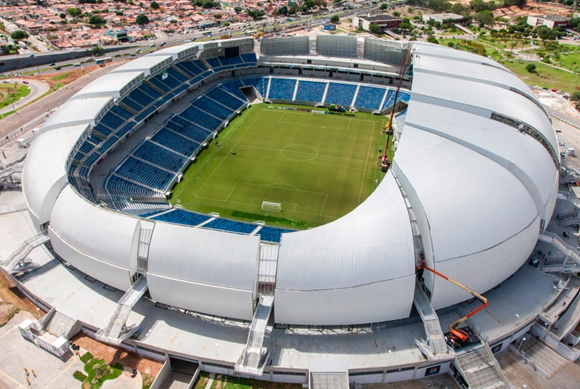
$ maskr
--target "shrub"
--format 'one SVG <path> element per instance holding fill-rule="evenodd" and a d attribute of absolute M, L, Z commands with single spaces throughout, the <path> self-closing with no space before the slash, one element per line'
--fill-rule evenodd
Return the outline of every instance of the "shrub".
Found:
<path fill-rule="evenodd" d="M 531 64 L 527 64 L 526 68 L 526 72 L 527 71 L 531 73 L 537 72 L 536 71 L 536 64 L 530 63 Z"/>
<path fill-rule="evenodd" d="M 87 376 L 78 370 L 73 373 L 73 377 L 78 380 L 78 381 L 83 382 L 87 379 Z"/>
<path fill-rule="evenodd" d="M 93 356 L 90 352 L 87 352 L 81 356 L 80 360 L 85 364 L 90 360 L 94 357 Z"/>

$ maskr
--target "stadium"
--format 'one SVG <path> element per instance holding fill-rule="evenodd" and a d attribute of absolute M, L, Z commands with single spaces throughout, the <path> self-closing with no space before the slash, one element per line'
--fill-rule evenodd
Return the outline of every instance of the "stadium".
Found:
<path fill-rule="evenodd" d="M 345 388 L 354 383 L 393 382 L 449 372 L 460 387 L 510 387 L 493 356 L 544 322 L 539 319 L 554 300 L 553 279 L 527 263 L 553 215 L 559 193 L 560 148 L 550 117 L 531 90 L 505 67 L 489 59 L 436 45 L 320 34 L 314 40 L 308 37 L 230 39 L 186 44 L 157 51 L 117 67 L 84 88 L 64 104 L 39 128 L 27 155 L 22 176 L 24 197 L 30 220 L 37 233 L 3 263 L 20 289 L 49 314 L 39 323 L 20 326 L 22 335 L 35 340 L 34 325 L 46 328 L 59 317 L 61 335 L 41 346 L 61 356 L 71 333 L 83 331 L 99 339 L 163 361 L 190 361 L 199 370 L 272 381 L 308 384 L 313 388 Z M 22 259 L 42 243 L 52 259 L 29 274 Z M 459 321 L 470 339 L 464 345 L 450 346 L 445 329 Z M 463 320 L 478 304 L 482 293 L 486 304 L 480 312 Z"/>

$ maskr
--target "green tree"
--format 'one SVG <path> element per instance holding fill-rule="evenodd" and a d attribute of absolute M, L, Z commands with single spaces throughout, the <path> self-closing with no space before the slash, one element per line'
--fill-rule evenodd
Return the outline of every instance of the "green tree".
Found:
<path fill-rule="evenodd" d="M 11 38 L 14 40 L 22 40 L 28 38 L 28 36 L 29 36 L 27 32 L 21 30 L 17 30 L 13 32 L 12 31 Z"/>
<path fill-rule="evenodd" d="M 388 7 L 389 6 L 385 3 L 381 4 L 380 8 L 383 10 L 387 9 Z"/>
<path fill-rule="evenodd" d="M 59 16 L 61 19 L 65 19 L 66 18 L 66 14 L 64 13 L 60 13 Z"/>
<path fill-rule="evenodd" d="M 141 14 L 136 17 L 136 22 L 141 28 L 150 22 L 147 16 Z"/>
<path fill-rule="evenodd" d="M 535 73 L 536 71 L 536 64 L 532 63 L 530 63 L 526 65 L 526 71 L 530 73 Z"/>
<path fill-rule="evenodd" d="M 223 18 L 222 17 L 222 15 L 220 14 L 216 14 L 215 13 L 214 18 L 219 19 Z"/>
<path fill-rule="evenodd" d="M 265 14 L 264 11 L 260 10 L 255 10 L 247 9 L 246 11 L 251 18 L 255 20 L 257 20 L 259 19 Z"/>
<path fill-rule="evenodd" d="M 336 23 L 335 24 L 339 22 L 340 19 L 338 15 L 334 15 L 330 18 L 330 22 L 332 23 Z"/>
<path fill-rule="evenodd" d="M 153 10 L 157 10 L 161 7 L 159 5 L 156 1 L 152 1 L 150 4 L 150 8 Z"/>
<path fill-rule="evenodd" d="M 438 40 L 432 35 L 428 37 L 426 41 L 430 43 L 439 44 Z"/>
<path fill-rule="evenodd" d="M 490 10 L 484 10 L 482 11 L 477 13 L 475 17 L 476 20 L 480 23 L 481 27 L 488 26 L 493 26 L 495 22 L 495 19 L 492 11 Z"/>
<path fill-rule="evenodd" d="M 372 33 L 377 35 L 381 33 L 381 29 L 377 23 L 371 23 L 369 26 L 369 31 Z"/>
<path fill-rule="evenodd" d="M 93 26 L 99 26 L 105 24 L 106 24 L 106 20 L 101 17 L 97 15 L 92 15 L 89 20 L 89 24 Z"/>
<path fill-rule="evenodd" d="M 236 14 L 242 13 L 241 12 L 243 9 L 240 7 L 234 7 L 234 10 Z"/>
<path fill-rule="evenodd" d="M 580 91 L 575 91 L 570 95 L 569 100 L 575 103 L 576 108 L 578 109 L 580 104 Z"/>
<path fill-rule="evenodd" d="M 394 18 L 395 17 L 399 17 L 400 15 L 400 13 L 396 11 L 394 12 L 393 13 Z"/>
<path fill-rule="evenodd" d="M 76 18 L 83 13 L 82 12 L 79 8 L 68 8 L 66 11 L 67 14 L 74 18 Z"/>

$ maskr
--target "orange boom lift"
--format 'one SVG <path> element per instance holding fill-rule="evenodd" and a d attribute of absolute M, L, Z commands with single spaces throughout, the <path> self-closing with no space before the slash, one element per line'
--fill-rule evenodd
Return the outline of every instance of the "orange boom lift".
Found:
<path fill-rule="evenodd" d="M 449 327 L 448 340 L 455 348 L 456 344 L 459 348 L 464 343 L 469 340 L 469 334 L 465 331 L 456 327 L 488 306 L 488 302 L 486 298 L 471 289 L 428 267 L 424 264 L 422 268 L 427 270 L 444 279 L 464 290 L 468 292 L 483 304 L 453 323 Z"/>

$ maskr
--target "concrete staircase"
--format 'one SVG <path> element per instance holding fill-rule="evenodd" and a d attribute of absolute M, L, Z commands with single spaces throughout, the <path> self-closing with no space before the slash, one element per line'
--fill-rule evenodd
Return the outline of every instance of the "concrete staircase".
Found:
<path fill-rule="evenodd" d="M 26 240 L 3 262 L 1 264 L 10 270 L 17 265 L 27 257 L 31 252 L 35 248 L 49 241 L 48 232 L 45 230 L 30 238 Z"/>
<path fill-rule="evenodd" d="M 133 307 L 144 294 L 147 290 L 146 276 L 140 276 L 138 279 L 119 301 L 115 312 L 104 327 L 97 332 L 96 336 L 97 340 L 107 343 L 117 345 L 121 344 L 123 340 L 127 339 L 135 333 L 139 328 L 139 326 L 134 326 L 126 327 L 126 322 L 131 312 Z"/>
<path fill-rule="evenodd" d="M 264 295 L 260 297 L 260 301 L 255 313 L 250 329 L 246 346 L 235 365 L 234 371 L 238 373 L 247 373 L 257 375 L 262 375 L 268 356 L 266 349 L 262 347 L 268 322 L 272 311 L 274 299 L 273 296 Z"/>
<path fill-rule="evenodd" d="M 461 355 L 456 358 L 455 363 L 468 383 L 470 389 L 485 389 L 508 388 L 514 388 L 505 377 L 500 367 L 488 346 L 484 344 L 484 347 L 469 352 Z"/>
<path fill-rule="evenodd" d="M 430 360 L 448 359 L 453 358 L 454 354 L 453 350 L 447 346 L 444 336 L 438 317 L 435 311 L 432 307 L 426 295 L 421 288 L 419 284 L 416 285 L 414 300 L 414 304 L 422 319 L 424 326 L 427 339 L 426 341 L 415 339 L 415 342 L 423 354 Z"/>

